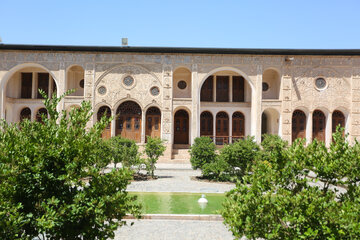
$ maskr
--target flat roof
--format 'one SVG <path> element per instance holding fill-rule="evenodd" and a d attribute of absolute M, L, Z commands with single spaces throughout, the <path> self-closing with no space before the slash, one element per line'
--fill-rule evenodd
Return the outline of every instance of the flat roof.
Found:
<path fill-rule="evenodd" d="M 151 47 L 129 46 L 83 46 L 61 45 L 37 45 L 15 44 L 4 44 L 0 43 L 0 50 L 17 50 L 40 51 L 62 51 L 91 52 L 111 52 L 134 53 L 154 53 L 177 54 L 242 54 L 265 55 L 309 55 L 354 56 L 360 56 L 360 49 L 268 49 L 246 48 L 201 48 L 179 47 Z"/>

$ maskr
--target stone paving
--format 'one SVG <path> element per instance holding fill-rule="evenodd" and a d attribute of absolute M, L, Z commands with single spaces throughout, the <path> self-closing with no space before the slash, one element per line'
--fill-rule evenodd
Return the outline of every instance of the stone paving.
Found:
<path fill-rule="evenodd" d="M 128 225 L 124 226 L 116 231 L 116 240 L 153 240 L 200 240 L 228 240 L 233 239 L 231 231 L 230 233 L 221 221 L 202 221 L 180 220 L 136 220 L 133 226 Z M 132 221 L 128 220 L 129 224 Z"/>
<path fill-rule="evenodd" d="M 234 188 L 236 184 L 225 183 L 221 183 L 201 181 L 192 180 L 191 177 L 200 176 L 201 172 L 197 170 L 191 170 L 191 167 L 184 165 L 177 167 L 171 164 L 167 165 L 163 164 L 158 166 L 157 170 L 155 170 L 155 175 L 159 176 L 159 179 L 155 180 L 133 182 L 129 185 L 127 189 L 128 191 L 149 192 L 185 192 L 208 193 L 222 193 L 230 190 Z"/>

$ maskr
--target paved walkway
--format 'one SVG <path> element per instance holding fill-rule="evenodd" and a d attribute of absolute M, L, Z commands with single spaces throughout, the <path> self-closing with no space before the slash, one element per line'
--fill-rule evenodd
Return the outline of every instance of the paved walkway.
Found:
<path fill-rule="evenodd" d="M 184 192 L 207 193 L 222 193 L 230 190 L 234 188 L 236 184 L 210 182 L 193 180 L 190 178 L 197 176 L 201 176 L 201 172 L 198 170 L 191 170 L 191 167 L 184 164 L 177 166 L 173 164 L 160 164 L 154 174 L 160 177 L 156 180 L 141 181 L 133 182 L 129 185 L 127 189 L 128 191 L 149 192 Z"/>
<path fill-rule="evenodd" d="M 116 232 L 116 240 L 164 240 L 227 240 L 234 239 L 231 234 L 223 224 L 221 221 L 202 221 L 180 220 L 131 220 L 136 222 L 131 227 L 129 219 L 129 224 L 120 228 Z"/>

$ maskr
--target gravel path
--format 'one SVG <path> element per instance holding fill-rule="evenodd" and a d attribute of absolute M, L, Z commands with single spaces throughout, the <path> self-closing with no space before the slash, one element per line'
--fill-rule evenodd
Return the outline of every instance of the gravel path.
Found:
<path fill-rule="evenodd" d="M 116 240 L 164 240 L 228 240 L 233 239 L 232 235 L 223 224 L 221 221 L 202 221 L 180 220 L 136 220 L 134 226 L 126 225 L 116 231 Z"/>

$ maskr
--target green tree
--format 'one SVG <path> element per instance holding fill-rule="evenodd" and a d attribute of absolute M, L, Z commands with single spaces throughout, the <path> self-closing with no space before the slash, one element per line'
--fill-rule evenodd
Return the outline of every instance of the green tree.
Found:
<path fill-rule="evenodd" d="M 229 170 L 231 171 L 230 174 L 239 178 L 243 177 L 251 167 L 255 159 L 259 152 L 259 145 L 254 141 L 254 137 L 249 136 L 244 139 L 237 141 L 232 144 L 224 146 L 220 153 L 220 158 L 230 166 Z"/>
<path fill-rule="evenodd" d="M 342 136 L 342 132 L 339 128 L 330 147 L 326 149 L 325 144 L 315 141 L 305 148 L 303 140 L 298 140 L 289 147 L 278 139 L 270 139 L 263 147 L 263 152 L 255 162 L 251 175 L 245 175 L 245 182 L 238 182 L 236 188 L 228 193 L 222 213 L 225 223 L 237 238 L 244 236 L 250 239 L 262 238 L 267 239 L 358 239 L 360 235 L 360 198 L 359 179 L 353 176 L 359 176 L 359 143 L 351 147 Z M 310 170 L 316 175 L 314 179 L 309 177 Z"/>
<path fill-rule="evenodd" d="M 102 130 L 108 125 L 109 119 L 103 118 L 92 127 L 86 129 L 86 125 L 91 118 L 91 103 L 83 102 L 81 108 L 72 110 L 67 117 L 65 110 L 61 113 L 57 112 L 56 107 L 63 97 L 58 98 L 54 96 L 44 102 L 49 114 L 49 118 L 43 116 L 43 123 L 25 121 L 18 124 L 9 124 L 1 121 L 0 145 L 0 239 L 31 239 L 41 236 L 51 239 L 101 239 L 114 238 L 114 231 L 125 223 L 121 220 L 125 214 L 132 214 L 138 217 L 140 208 L 135 202 L 135 197 L 127 195 L 126 189 L 132 174 L 126 169 L 112 169 L 109 173 L 103 174 L 103 170 L 111 162 L 111 157 L 103 152 L 101 134 Z"/>
<path fill-rule="evenodd" d="M 190 161 L 194 170 L 197 169 L 202 169 L 205 164 L 215 162 L 216 158 L 216 147 L 212 140 L 208 137 L 197 137 L 199 138 L 195 138 L 194 143 L 190 148 L 190 157 L 191 155 Z"/>
<path fill-rule="evenodd" d="M 158 160 L 160 156 L 162 156 L 166 148 L 163 143 L 163 141 L 159 138 L 155 137 L 155 138 L 148 136 L 147 138 L 147 142 L 145 146 L 145 152 L 148 158 L 147 158 L 145 162 L 148 173 L 149 175 L 150 173 L 151 177 L 154 177 L 154 172 L 156 167 L 155 165 Z"/>
<path fill-rule="evenodd" d="M 140 165 L 144 162 L 142 161 L 141 160 L 139 150 L 137 145 L 134 140 L 126 139 L 127 138 L 122 138 L 119 136 L 115 136 L 117 137 L 113 137 L 109 140 L 107 140 L 107 144 L 109 145 L 115 167 L 117 167 L 117 163 L 122 163 L 122 166 L 129 168 L 135 168 L 138 172 L 140 169 Z"/>

